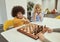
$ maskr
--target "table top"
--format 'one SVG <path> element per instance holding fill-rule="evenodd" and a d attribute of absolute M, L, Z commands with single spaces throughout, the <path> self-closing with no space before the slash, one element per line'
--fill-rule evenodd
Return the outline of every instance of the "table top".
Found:
<path fill-rule="evenodd" d="M 16 30 L 20 27 L 17 27 L 12 29 L 11 29 L 1 33 L 1 35 L 5 37 L 8 41 L 9 42 L 40 42 L 39 38 L 38 40 L 35 40 L 19 32 Z M 59 19 L 51 18 L 43 18 L 45 19 L 41 22 L 30 22 L 32 23 L 40 25 L 45 25 L 53 29 L 54 28 L 60 28 L 60 20 Z M 60 33 L 56 33 L 52 32 L 54 33 L 45 33 L 44 36 L 49 40 L 53 42 L 60 42 Z M 23 26 L 19 26 L 21 27 Z"/>

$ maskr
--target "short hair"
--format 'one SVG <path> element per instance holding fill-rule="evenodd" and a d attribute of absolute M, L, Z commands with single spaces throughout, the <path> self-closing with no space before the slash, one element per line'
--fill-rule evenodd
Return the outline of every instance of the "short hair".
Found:
<path fill-rule="evenodd" d="M 25 13 L 25 9 L 21 6 L 14 6 L 12 9 L 12 17 L 18 16 L 17 15 L 17 13 L 20 12 L 24 15 Z"/>

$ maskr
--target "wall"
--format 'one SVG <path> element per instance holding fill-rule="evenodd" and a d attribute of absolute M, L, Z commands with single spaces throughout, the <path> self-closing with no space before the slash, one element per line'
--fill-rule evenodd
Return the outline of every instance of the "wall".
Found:
<path fill-rule="evenodd" d="M 0 24 L 2 24 L 2 22 L 1 11 L 0 12 Z"/>
<path fill-rule="evenodd" d="M 43 9 L 49 8 L 51 10 L 55 8 L 55 0 L 42 0 L 42 5 Z"/>
<path fill-rule="evenodd" d="M 3 24 L 7 19 L 6 8 L 5 4 L 5 0 L 0 0 L 0 24 Z"/>
<path fill-rule="evenodd" d="M 0 0 L 0 24 L 3 24 L 8 18 L 8 20 L 14 17 L 11 16 L 11 10 L 13 6 L 18 5 L 23 6 L 26 11 L 25 16 L 27 16 L 26 12 L 27 14 L 27 6 L 26 8 L 27 4 L 26 2 L 28 1 L 24 0 Z"/>
<path fill-rule="evenodd" d="M 37 0 L 39 1 L 35 0 L 28 0 L 26 1 L 31 1 L 36 4 L 37 3 L 38 3 L 42 5 L 42 9 L 45 10 L 43 9 L 49 8 L 51 10 L 55 8 L 55 0 Z"/>
<path fill-rule="evenodd" d="M 0 24 L 3 24 L 5 20 L 6 22 L 7 19 L 11 19 L 12 18 L 11 14 L 11 10 L 13 6 L 18 5 L 20 5 L 24 7 L 26 11 L 25 16 L 27 16 L 27 6 L 26 8 L 27 4 L 27 1 L 31 1 L 35 3 L 39 3 L 42 4 L 43 8 L 44 9 L 50 7 L 48 8 L 52 10 L 54 8 L 55 4 L 55 2 L 54 4 L 55 0 L 42 0 L 36 1 L 38 0 L 0 0 Z M 58 0 L 58 6 L 57 9 L 59 13 L 60 11 L 60 0 Z"/>
<path fill-rule="evenodd" d="M 27 0 L 27 2 L 30 1 L 36 4 L 38 4 L 36 3 L 42 4 L 42 0 Z"/>
<path fill-rule="evenodd" d="M 27 6 L 26 8 L 27 5 L 26 0 L 5 0 L 6 5 L 7 15 L 8 20 L 14 17 L 11 16 L 11 10 L 13 7 L 14 6 L 19 5 L 24 7 L 25 11 L 26 11 L 25 16 L 27 16 L 26 12 L 27 14 Z"/>
<path fill-rule="evenodd" d="M 60 14 L 60 0 L 58 0 L 57 10 Z"/>

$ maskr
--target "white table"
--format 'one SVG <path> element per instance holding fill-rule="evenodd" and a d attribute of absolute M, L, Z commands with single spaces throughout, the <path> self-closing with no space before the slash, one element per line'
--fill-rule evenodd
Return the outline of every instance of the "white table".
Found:
<path fill-rule="evenodd" d="M 35 40 L 25 35 L 18 32 L 17 29 L 18 28 L 14 28 L 12 29 L 1 33 L 2 37 L 3 36 L 10 42 L 40 42 L 39 38 L 38 40 Z M 39 23 L 41 22 L 31 22 L 37 24 L 45 25 L 51 28 L 60 28 L 60 20 L 59 19 L 49 18 L 44 18 L 43 22 Z M 54 33 L 47 33 L 43 35 L 48 39 L 53 42 L 60 42 L 60 33 L 56 33 L 52 32 Z"/>

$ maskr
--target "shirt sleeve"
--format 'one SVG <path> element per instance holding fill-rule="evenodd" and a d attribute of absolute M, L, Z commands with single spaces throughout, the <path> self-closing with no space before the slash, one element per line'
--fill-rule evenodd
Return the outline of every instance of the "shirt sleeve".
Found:
<path fill-rule="evenodd" d="M 10 20 L 9 20 L 5 22 L 3 26 L 3 30 L 6 31 L 9 27 L 10 26 L 14 25 L 12 24 L 14 23 Z"/>
<path fill-rule="evenodd" d="M 55 28 L 57 29 L 53 29 L 53 32 L 60 32 L 60 28 Z"/>

